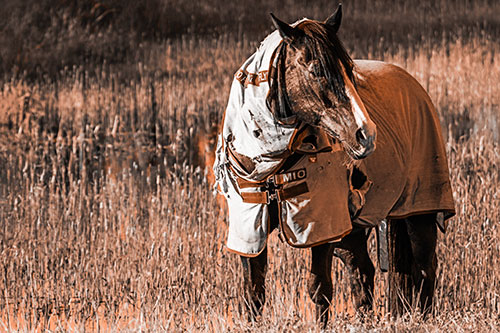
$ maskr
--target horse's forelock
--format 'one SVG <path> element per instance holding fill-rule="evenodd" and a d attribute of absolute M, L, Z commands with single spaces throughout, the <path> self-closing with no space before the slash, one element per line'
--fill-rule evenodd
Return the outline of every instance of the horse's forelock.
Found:
<path fill-rule="evenodd" d="M 267 106 L 273 113 L 276 119 L 282 122 L 287 122 L 287 119 L 294 123 L 294 116 L 286 89 L 285 71 L 286 53 L 286 43 L 282 43 L 276 51 L 274 57 L 277 57 L 276 67 L 271 67 L 269 78 L 270 84 L 270 92 L 266 100 Z"/>
<path fill-rule="evenodd" d="M 339 99 L 344 102 L 348 100 L 345 89 L 343 72 L 345 72 L 348 78 L 355 84 L 353 72 L 354 64 L 351 58 L 338 38 L 335 32 L 329 30 L 328 26 L 316 21 L 306 20 L 298 24 L 297 28 L 303 30 L 305 37 L 304 42 L 309 51 L 313 54 L 313 57 L 318 59 L 320 63 L 322 73 L 326 78 L 330 87 Z"/>

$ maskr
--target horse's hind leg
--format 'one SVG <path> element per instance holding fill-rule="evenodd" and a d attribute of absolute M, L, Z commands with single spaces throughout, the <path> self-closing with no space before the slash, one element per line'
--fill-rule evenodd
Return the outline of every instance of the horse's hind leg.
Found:
<path fill-rule="evenodd" d="M 355 307 L 359 314 L 372 310 L 374 280 L 375 270 L 367 249 L 368 229 L 355 228 L 351 233 L 345 237 L 339 242 L 334 244 L 335 248 L 334 255 L 342 260 L 345 266 L 350 283 Z"/>
<path fill-rule="evenodd" d="M 309 280 L 309 294 L 311 298 L 316 305 L 316 313 L 317 321 L 321 324 L 323 328 L 326 327 L 329 317 L 329 306 L 332 299 L 333 291 L 331 274 L 332 268 L 333 246 L 329 243 L 317 246 L 311 248 L 312 253 L 311 268 L 311 274 Z"/>
<path fill-rule="evenodd" d="M 251 258 L 241 256 L 242 265 L 244 270 L 245 303 L 248 311 L 250 321 L 256 320 L 257 317 L 261 315 L 263 306 L 265 302 L 265 278 L 267 270 L 267 246 L 258 256 Z"/>
<path fill-rule="evenodd" d="M 437 237 L 436 218 L 435 214 L 427 214 L 413 216 L 406 219 L 389 221 L 389 233 L 390 237 L 389 246 L 389 254 L 391 258 L 391 268 L 390 266 L 391 279 L 389 286 L 390 290 L 389 309 L 393 314 L 402 314 L 404 310 L 412 306 L 418 306 L 425 314 L 431 311 L 436 277 L 437 260 L 435 250 Z M 418 299 L 414 299 L 416 295 L 419 295 Z"/>
<path fill-rule="evenodd" d="M 411 245 L 414 262 L 412 269 L 412 276 L 415 288 L 420 293 L 419 301 L 419 305 L 424 314 L 429 313 L 432 308 L 436 277 L 437 262 L 436 251 L 437 231 L 435 214 L 429 214 L 425 215 L 419 215 L 410 217 L 406 220 L 407 224 L 407 229 Z"/>

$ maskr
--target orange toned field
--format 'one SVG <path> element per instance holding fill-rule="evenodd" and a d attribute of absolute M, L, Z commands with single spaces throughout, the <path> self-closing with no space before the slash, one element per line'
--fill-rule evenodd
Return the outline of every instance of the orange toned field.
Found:
<path fill-rule="evenodd" d="M 316 331 L 313 305 L 306 292 L 309 251 L 289 248 L 273 234 L 270 243 L 270 265 L 268 273 L 268 298 L 261 323 L 247 323 L 242 300 L 242 277 L 239 258 L 225 251 L 226 214 L 208 179 L 215 129 L 226 104 L 233 72 L 258 44 L 258 39 L 223 37 L 188 37 L 152 44 L 144 61 L 133 66 L 139 75 L 125 78 L 115 66 L 103 64 L 90 71 L 79 66 L 64 71 L 57 80 L 33 83 L 22 79 L 6 80 L 0 90 L 0 316 L 0 331 L 92 331 L 243 331 Z M 443 38 L 438 42 L 423 42 L 416 48 L 395 43 L 388 49 L 383 41 L 374 41 L 369 48 L 350 47 L 354 57 L 381 59 L 401 65 L 416 77 L 433 98 L 443 126 L 457 211 L 446 234 L 440 234 L 438 253 L 439 265 L 435 315 L 425 321 L 415 312 L 394 320 L 385 315 L 384 274 L 377 273 L 377 309 L 373 317 L 363 321 L 352 315 L 348 288 L 340 263 L 333 273 L 334 289 L 333 318 L 327 328 L 337 331 L 363 331 L 373 329 L 384 331 L 500 331 L 500 170 L 500 45 L 486 33 L 466 38 Z"/>

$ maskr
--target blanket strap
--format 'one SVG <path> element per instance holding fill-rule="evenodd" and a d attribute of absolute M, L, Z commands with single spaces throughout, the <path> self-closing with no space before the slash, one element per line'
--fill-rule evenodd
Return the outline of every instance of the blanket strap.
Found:
<path fill-rule="evenodd" d="M 276 191 L 277 193 L 277 197 L 278 201 L 284 201 L 302 194 L 309 192 L 309 190 L 306 182 L 302 182 L 302 183 L 296 185 L 285 189 L 281 189 Z"/>
<path fill-rule="evenodd" d="M 274 191 L 270 189 L 260 192 L 242 192 L 240 193 L 245 203 L 262 204 L 269 204 L 271 200 L 276 199 L 280 202 L 297 196 L 305 193 L 309 192 L 306 182 L 304 182 L 288 188 L 276 189 Z"/>
<path fill-rule="evenodd" d="M 246 203 L 259 204 L 268 204 L 270 201 L 269 197 L 269 193 L 266 191 L 262 192 L 242 192 L 240 193 L 244 202 Z"/>
<path fill-rule="evenodd" d="M 306 173 L 306 169 L 299 169 L 297 170 L 289 171 L 271 176 L 271 177 L 264 181 L 258 182 L 252 182 L 237 176 L 237 181 L 239 189 L 252 188 L 259 188 L 261 192 L 240 192 L 243 202 L 258 204 L 269 204 L 271 200 L 276 199 L 281 202 L 310 191 L 305 180 L 307 175 Z M 283 186 L 293 182 L 300 182 L 300 183 L 287 187 Z"/>

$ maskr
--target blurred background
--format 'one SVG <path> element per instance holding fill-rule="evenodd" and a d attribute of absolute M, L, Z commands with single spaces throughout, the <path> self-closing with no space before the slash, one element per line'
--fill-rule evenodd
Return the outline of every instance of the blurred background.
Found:
<path fill-rule="evenodd" d="M 121 0 L 84 1 L 72 0 L 3 0 L 0 12 L 0 70 L 3 76 L 19 75 L 31 78 L 54 77 L 63 69 L 74 65 L 89 67 L 101 63 L 129 65 L 148 60 L 148 54 L 151 44 L 157 44 L 169 39 L 188 38 L 218 38 L 225 36 L 238 40 L 246 36 L 250 40 L 262 40 L 272 29 L 268 14 L 272 12 L 285 21 L 292 22 L 303 17 L 323 20 L 336 9 L 337 2 L 324 0 L 231 1 L 211 0 L 190 1 L 184 0 L 145 0 L 141 1 Z M 350 50 L 355 49 L 362 56 L 371 51 L 395 51 L 398 47 L 417 49 L 423 44 L 439 44 L 461 38 L 467 40 L 478 35 L 487 35 L 497 42 L 500 29 L 500 4 L 494 0 L 480 0 L 476 1 L 454 0 L 391 1 L 387 0 L 349 0 L 344 2 L 344 19 L 340 35 Z"/>

